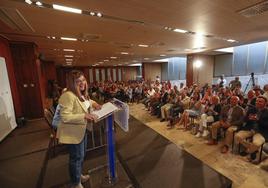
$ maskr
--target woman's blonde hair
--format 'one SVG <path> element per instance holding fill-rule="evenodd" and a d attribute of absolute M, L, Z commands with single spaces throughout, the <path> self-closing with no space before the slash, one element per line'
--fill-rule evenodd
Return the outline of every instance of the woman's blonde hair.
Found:
<path fill-rule="evenodd" d="M 66 81 L 68 91 L 70 91 L 74 93 L 79 99 L 80 101 L 84 101 L 84 99 L 88 99 L 89 98 L 88 91 L 88 85 L 86 81 L 86 85 L 84 91 L 80 91 L 79 87 L 77 83 L 77 79 L 82 76 L 84 76 L 85 77 L 83 72 L 82 72 L 78 70 L 73 70 L 69 72 L 67 76 Z"/>

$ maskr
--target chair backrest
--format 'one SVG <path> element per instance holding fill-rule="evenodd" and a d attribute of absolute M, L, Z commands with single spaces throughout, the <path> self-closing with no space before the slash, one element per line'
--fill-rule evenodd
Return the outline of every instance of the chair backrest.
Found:
<path fill-rule="evenodd" d="M 45 119 L 50 127 L 52 127 L 53 116 L 51 112 L 47 109 L 45 107 L 44 111 L 44 115 Z"/>
<path fill-rule="evenodd" d="M 53 105 L 49 108 L 50 113 L 51 111 L 51 113 L 53 117 L 55 113 L 55 109 Z"/>

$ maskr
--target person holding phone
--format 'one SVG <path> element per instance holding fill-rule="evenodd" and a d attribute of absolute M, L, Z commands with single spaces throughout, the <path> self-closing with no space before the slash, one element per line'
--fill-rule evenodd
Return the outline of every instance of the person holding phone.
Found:
<path fill-rule="evenodd" d="M 95 109 L 97 110 L 101 108 L 99 104 L 89 98 L 88 91 L 88 85 L 85 77 L 82 71 L 74 70 L 69 72 L 67 76 L 67 91 L 60 96 L 59 103 L 60 107 L 61 105 L 60 114 L 60 122 L 58 126 L 57 133 L 57 137 L 60 143 L 67 144 L 69 152 L 69 173 L 72 185 L 73 188 L 83 188 L 82 182 L 83 183 L 89 180 L 89 175 L 82 175 L 82 166 L 84 159 L 86 151 L 87 145 L 87 139 L 86 132 L 87 126 L 92 126 L 92 121 L 97 119 L 96 115 L 91 114 L 89 109 Z"/>

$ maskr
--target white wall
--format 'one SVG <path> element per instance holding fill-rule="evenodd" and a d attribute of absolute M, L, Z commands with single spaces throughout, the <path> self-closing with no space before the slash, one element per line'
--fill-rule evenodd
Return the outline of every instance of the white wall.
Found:
<path fill-rule="evenodd" d="M 0 141 L 4 139 L 17 125 L 16 124 L 14 109 L 12 97 L 11 92 L 10 85 L 8 77 L 6 65 L 5 60 L 4 58 L 0 57 Z"/>

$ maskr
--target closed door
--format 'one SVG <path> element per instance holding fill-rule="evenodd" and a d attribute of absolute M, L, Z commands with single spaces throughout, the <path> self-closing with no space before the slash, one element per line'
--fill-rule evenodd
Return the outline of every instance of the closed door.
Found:
<path fill-rule="evenodd" d="M 31 119 L 43 117 L 43 111 L 42 106 L 40 89 L 36 63 L 36 59 L 34 55 L 33 46 L 28 46 L 24 47 L 18 46 L 17 45 L 11 47 L 14 64 L 15 74 L 19 93 L 23 114 L 26 118 Z"/>

